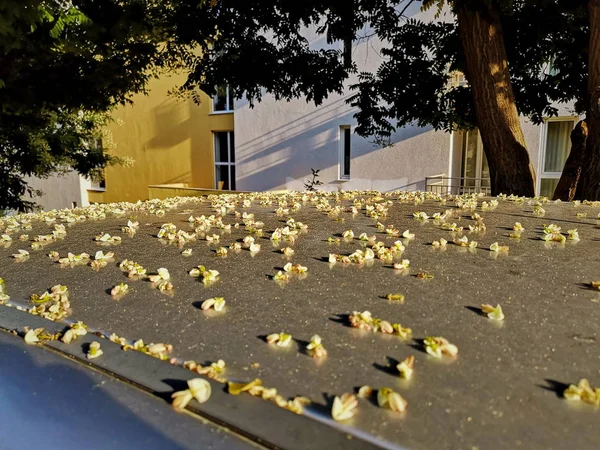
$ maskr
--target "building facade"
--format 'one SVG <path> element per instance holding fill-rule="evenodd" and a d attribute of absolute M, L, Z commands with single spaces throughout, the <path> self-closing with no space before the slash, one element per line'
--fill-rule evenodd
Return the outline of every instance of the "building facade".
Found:
<path fill-rule="evenodd" d="M 489 192 L 489 170 L 477 130 L 451 133 L 413 126 L 405 127 L 392 136 L 392 146 L 383 148 L 355 134 L 356 120 L 352 117 L 356 111 L 346 102 L 352 93 L 347 89 L 343 94 L 333 94 L 318 108 L 302 99 L 280 102 L 267 95 L 251 109 L 244 101 L 236 104 L 234 119 L 237 136 L 236 142 L 238 187 L 242 190 L 252 191 L 278 189 L 303 190 L 306 179 L 311 179 L 311 169 L 320 169 L 321 188 L 326 190 L 373 189 L 385 191 L 398 190 L 437 190 L 444 193 Z M 570 133 L 579 119 L 568 105 L 557 105 L 558 117 L 549 118 L 541 125 L 535 125 L 523 117 L 521 122 L 531 160 L 536 172 L 536 191 L 541 195 L 552 196 L 570 149 Z M 382 43 L 373 38 L 354 42 L 352 56 L 360 71 L 376 71 L 382 61 L 381 53 Z M 434 20 L 435 11 L 421 12 L 416 4 L 408 14 L 420 20 Z M 325 47 L 324 37 L 308 33 L 312 48 Z M 348 81 L 347 86 L 357 82 L 355 78 Z M 438 20 L 449 20 L 449 16 L 443 16 Z M 465 80 L 452 80 L 460 84 Z"/>
<path fill-rule="evenodd" d="M 214 153 L 215 138 L 222 147 L 230 138 L 233 146 L 233 106 L 225 90 L 214 100 L 202 93 L 195 100 L 189 97 L 181 99 L 169 94 L 171 90 L 182 84 L 186 78 L 182 75 L 161 78 L 150 83 L 148 96 L 138 95 L 133 98 L 133 104 L 119 108 L 114 115 L 115 121 L 108 127 L 117 148 L 111 150 L 115 155 L 128 157 L 134 160 L 133 166 L 111 166 L 106 169 L 104 186 L 95 186 L 88 190 L 90 202 L 102 202 L 135 201 L 149 198 L 149 186 L 162 185 L 185 188 L 190 187 L 213 189 L 216 183 L 215 176 L 222 176 L 222 170 L 215 171 L 215 155 L 221 157 L 228 149 Z M 224 188 L 236 188 L 228 182 L 222 184 Z"/>
<path fill-rule="evenodd" d="M 32 185 L 45 191 L 45 196 L 35 199 L 46 209 L 84 205 L 93 202 L 137 201 L 160 195 L 187 195 L 193 189 L 254 191 L 271 190 L 303 190 L 305 182 L 311 178 L 311 169 L 318 169 L 324 190 L 370 189 L 383 191 L 402 190 L 433 190 L 444 193 L 489 192 L 489 170 L 477 130 L 451 133 L 413 126 L 398 130 L 392 137 L 391 146 L 383 148 L 356 134 L 355 110 L 346 102 L 352 93 L 348 88 L 343 94 L 333 94 L 318 107 L 301 98 L 289 102 L 277 101 L 269 94 L 252 107 L 244 100 L 234 101 L 227 88 L 221 87 L 213 100 L 201 92 L 196 102 L 190 98 L 180 99 L 168 94 L 170 90 L 183 83 L 184 75 L 162 77 L 151 82 L 148 96 L 135 95 L 133 105 L 119 108 L 109 131 L 116 146 L 111 152 L 119 156 L 127 156 L 136 161 L 132 167 L 115 166 L 106 168 L 104 183 L 93 183 L 73 174 L 36 181 Z M 570 132 L 579 119 L 570 112 L 569 105 L 558 105 L 559 115 L 537 126 L 523 117 L 522 126 L 532 163 L 536 171 L 536 191 L 541 195 L 551 196 L 570 150 Z M 361 71 L 375 71 L 381 63 L 382 43 L 373 38 L 354 41 L 351 55 Z M 435 11 L 422 12 L 416 4 L 408 13 L 421 20 L 450 20 L 450 15 L 434 19 Z M 331 47 L 322 36 L 307 29 L 306 34 L 313 48 Z M 347 87 L 357 80 L 349 79 Z M 460 77 L 453 82 L 465 82 Z"/>
<path fill-rule="evenodd" d="M 114 114 L 114 120 L 107 130 L 114 145 L 109 151 L 115 156 L 126 157 L 133 161 L 132 165 L 119 165 L 107 167 L 102 182 L 93 182 L 74 173 L 42 179 L 29 179 L 31 186 L 42 191 L 43 195 L 34 199 L 44 210 L 82 206 L 96 202 L 102 203 L 144 200 L 150 198 L 153 190 L 160 189 L 180 193 L 187 188 L 208 189 L 236 189 L 233 107 L 233 99 L 226 88 L 219 89 L 218 95 L 212 98 L 201 92 L 196 98 L 178 98 L 168 92 L 182 84 L 186 78 L 182 75 L 164 77 L 150 82 L 148 95 L 134 95 L 133 104 L 118 108 Z"/>

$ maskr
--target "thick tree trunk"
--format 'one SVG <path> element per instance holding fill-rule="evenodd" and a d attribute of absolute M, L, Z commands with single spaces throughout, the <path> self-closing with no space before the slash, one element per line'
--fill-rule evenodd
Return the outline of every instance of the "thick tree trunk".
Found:
<path fill-rule="evenodd" d="M 570 135 L 571 141 L 571 150 L 565 164 L 561 177 L 553 195 L 553 200 L 574 201 L 582 172 L 583 165 L 586 149 L 586 145 L 588 133 L 588 129 L 585 121 L 580 121 L 573 130 Z"/>
<path fill-rule="evenodd" d="M 588 0 L 588 7 L 590 26 L 588 66 L 588 101 L 589 101 L 587 118 L 588 134 L 585 157 L 583 165 L 586 169 L 582 174 L 581 185 L 581 193 L 576 194 L 577 199 L 600 200 L 600 0 Z"/>
<path fill-rule="evenodd" d="M 489 162 L 492 196 L 502 193 L 529 196 L 535 196 L 535 173 L 530 161 L 515 102 L 510 77 L 503 34 L 499 16 L 495 10 L 485 7 L 475 11 L 456 1 L 456 12 L 460 37 L 465 60 L 465 70 L 468 81 L 472 89 L 477 122 L 486 155 Z"/>

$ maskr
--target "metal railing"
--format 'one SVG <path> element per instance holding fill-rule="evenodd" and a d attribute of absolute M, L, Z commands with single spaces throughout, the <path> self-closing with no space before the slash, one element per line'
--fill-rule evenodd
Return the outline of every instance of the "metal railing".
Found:
<path fill-rule="evenodd" d="M 425 191 L 441 194 L 451 194 L 458 195 L 476 193 L 482 193 L 486 195 L 491 195 L 490 178 L 459 177 L 448 177 L 444 174 L 430 176 L 425 178 Z"/>

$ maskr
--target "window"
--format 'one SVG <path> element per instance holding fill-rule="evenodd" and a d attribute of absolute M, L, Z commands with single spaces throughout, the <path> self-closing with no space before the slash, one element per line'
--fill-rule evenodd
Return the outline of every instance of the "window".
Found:
<path fill-rule="evenodd" d="M 478 129 L 476 128 L 471 130 L 464 132 L 463 138 L 462 163 L 462 179 L 461 185 L 463 193 L 480 192 L 489 192 L 490 184 L 490 176 L 489 165 L 484 151 L 483 146 Z"/>
<path fill-rule="evenodd" d="M 560 70 L 556 68 L 555 63 L 555 57 L 551 57 L 545 64 L 543 68 L 543 71 L 545 75 L 554 76 L 558 75 Z"/>
<path fill-rule="evenodd" d="M 345 68 L 350 68 L 352 65 L 352 44 L 353 42 L 352 37 L 347 37 L 349 38 L 344 38 L 343 43 L 342 56 L 343 54 L 343 60 L 342 60 Z"/>
<path fill-rule="evenodd" d="M 340 155 L 339 162 L 339 179 L 350 179 L 351 150 L 351 128 L 348 124 L 340 127 L 339 132 L 339 139 L 340 143 L 339 150 Z"/>
<path fill-rule="evenodd" d="M 233 100 L 233 96 L 229 87 L 225 85 L 221 85 L 216 88 L 217 92 L 213 99 L 213 113 L 218 112 L 232 112 L 234 109 Z"/>
<path fill-rule="evenodd" d="M 469 85 L 463 73 L 459 71 L 452 71 L 449 76 L 448 87 L 456 88 Z"/>
<path fill-rule="evenodd" d="M 92 190 L 105 191 L 106 189 L 106 182 L 104 176 L 104 174 L 101 175 L 103 176 L 99 179 L 92 179 L 90 182 L 90 189 Z"/>
<path fill-rule="evenodd" d="M 95 171 L 94 175 L 88 178 L 89 182 L 88 189 L 95 191 L 106 191 L 106 183 L 104 171 L 100 173 Z M 94 148 L 103 148 L 103 142 L 101 138 L 97 138 L 93 143 Z"/>
<path fill-rule="evenodd" d="M 545 122 L 543 134 L 543 146 L 541 154 L 541 167 L 539 195 L 543 196 L 552 197 L 561 175 L 565 163 L 571 149 L 570 134 L 576 123 L 576 118 L 559 118 L 557 119 L 549 120 Z"/>
<path fill-rule="evenodd" d="M 235 168 L 234 135 L 234 131 L 229 132 L 214 132 L 215 168 L 215 188 L 221 190 L 235 190 L 236 181 Z"/>

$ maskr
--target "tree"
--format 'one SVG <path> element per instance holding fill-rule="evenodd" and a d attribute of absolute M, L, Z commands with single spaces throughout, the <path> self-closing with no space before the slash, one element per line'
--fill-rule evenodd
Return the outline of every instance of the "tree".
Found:
<path fill-rule="evenodd" d="M 24 194 L 35 194 L 24 179 L 25 175 L 43 177 L 69 170 L 75 170 L 84 175 L 94 175 L 108 164 L 121 162 L 96 144 L 109 117 L 108 112 L 116 105 L 130 102 L 132 93 L 144 92 L 147 81 L 162 67 L 172 66 L 172 61 L 166 57 L 170 42 L 163 24 L 167 23 L 164 4 L 151 0 L 96 1 L 92 0 L 69 1 L 47 0 L 4 0 L 0 11 L 0 186 L 0 209 L 31 209 L 35 204 L 23 198 Z"/>
<path fill-rule="evenodd" d="M 588 72 L 586 104 L 587 115 L 586 120 L 588 131 L 582 165 L 587 169 L 582 171 L 581 184 L 581 192 L 576 194 L 580 198 L 590 200 L 600 200 L 600 0 L 588 0 L 587 5 L 589 20 L 589 40 L 587 68 Z"/>
<path fill-rule="evenodd" d="M 534 192 L 534 174 L 526 148 L 512 86 L 503 26 L 504 17 L 513 14 L 516 8 L 511 0 L 456 0 L 449 2 L 457 21 L 451 22 L 422 22 L 406 18 L 405 13 L 414 0 L 329 0 L 301 2 L 241 0 L 203 1 L 198 9 L 196 2 L 178 4 L 176 17 L 185 18 L 177 23 L 177 43 L 189 49 L 185 59 L 191 73 L 182 91 L 203 90 L 212 94 L 215 85 L 225 82 L 233 89 L 237 97 L 246 96 L 250 102 L 259 101 L 264 92 L 271 93 L 278 99 L 289 99 L 303 95 L 318 105 L 332 92 L 340 92 L 351 75 L 359 79 L 351 86 L 356 92 L 351 101 L 357 108 L 358 133 L 367 136 L 379 136 L 383 142 L 399 127 L 414 123 L 447 130 L 479 126 L 490 168 L 493 194 L 502 192 L 533 196 Z M 365 30 L 387 44 L 382 51 L 384 59 L 376 72 L 359 72 L 357 65 L 349 61 L 348 42 L 359 38 Z M 304 32 L 308 28 L 331 44 L 343 43 L 344 50 L 334 46 L 320 49 L 311 48 Z M 470 86 L 449 87 L 449 74 L 455 70 L 465 71 Z M 436 5 L 441 8 L 444 1 L 425 1 L 425 7 Z M 534 102 L 530 102 L 535 114 L 541 114 Z"/>
<path fill-rule="evenodd" d="M 500 7 L 492 1 L 482 1 L 478 7 L 467 1 L 455 1 L 454 6 L 462 49 L 466 76 L 472 87 L 474 107 L 478 126 L 486 155 L 489 163 L 492 194 L 509 193 L 520 195 L 533 196 L 535 191 L 535 173 L 528 154 L 513 91 L 503 29 L 500 17 Z"/>
<path fill-rule="evenodd" d="M 582 175 L 587 143 L 588 130 L 586 121 L 583 120 L 578 122 L 576 126 L 571 133 L 570 137 L 572 146 L 556 188 L 553 195 L 553 200 L 562 200 L 573 201 L 576 197 L 577 191 Z"/>
<path fill-rule="evenodd" d="M 518 22 L 513 29 L 520 30 L 519 39 L 523 42 L 531 42 L 529 46 L 522 46 L 522 53 L 509 56 L 519 69 L 522 79 L 530 91 L 537 90 L 544 95 L 538 95 L 539 109 L 550 108 L 550 102 L 573 103 L 573 113 L 585 116 L 584 120 L 579 122 L 571 134 L 572 147 L 560 180 L 554 193 L 554 199 L 571 200 L 600 200 L 600 119 L 598 105 L 600 86 L 600 2 L 596 0 L 541 0 L 524 3 L 519 21 L 531 21 L 530 17 L 535 17 L 535 26 L 528 29 Z M 534 66 L 540 62 L 540 55 L 551 63 L 553 71 L 540 77 Z"/>

